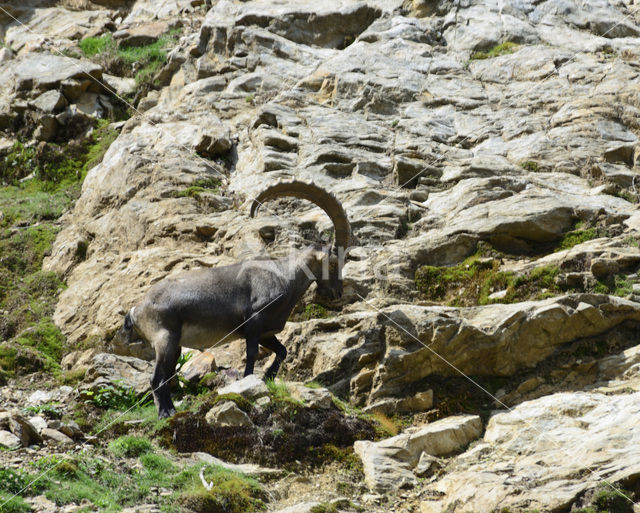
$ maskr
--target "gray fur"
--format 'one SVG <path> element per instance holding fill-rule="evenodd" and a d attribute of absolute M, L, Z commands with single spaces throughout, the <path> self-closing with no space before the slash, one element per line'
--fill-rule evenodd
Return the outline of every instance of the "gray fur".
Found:
<path fill-rule="evenodd" d="M 312 283 L 317 282 L 319 295 L 333 299 L 342 296 L 341 268 L 332 249 L 309 247 L 289 258 L 277 260 L 259 259 L 246 261 L 228 266 L 190 271 L 161 281 L 152 287 L 138 304 L 125 317 L 121 336 L 130 340 L 138 336 L 150 343 L 156 351 L 156 363 L 151 383 L 154 391 L 154 398 L 160 419 L 176 413 L 170 395 L 168 382 L 174 374 L 181 346 L 203 350 L 222 342 L 226 343 L 239 338 L 246 339 L 247 352 L 245 376 L 253 373 L 259 344 L 276 353 L 276 359 L 265 375 L 266 379 L 275 377 L 287 351 L 274 335 L 283 329 L 292 310 Z"/>

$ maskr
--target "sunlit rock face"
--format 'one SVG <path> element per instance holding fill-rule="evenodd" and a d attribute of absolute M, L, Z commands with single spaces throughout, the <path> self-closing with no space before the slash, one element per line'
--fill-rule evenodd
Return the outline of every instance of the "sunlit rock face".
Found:
<path fill-rule="evenodd" d="M 53 141 L 78 120 L 91 120 L 109 111 L 106 92 L 89 77 L 106 80 L 120 91 L 131 91 L 132 83 L 106 76 L 102 65 L 57 55 L 51 45 L 72 48 L 80 37 L 110 31 L 128 37 L 151 33 L 160 26 L 181 31 L 158 80 L 163 86 L 142 99 L 99 165 L 90 170 L 74 210 L 69 213 L 44 268 L 62 273 L 69 287 L 61 294 L 54 319 L 73 346 L 111 341 L 124 315 L 155 281 L 192 268 L 218 266 L 261 255 L 285 256 L 292 247 L 331 240 L 331 223 L 321 210 L 297 199 L 270 203 L 252 220 L 247 205 L 263 187 L 282 179 L 310 180 L 337 195 L 347 211 L 357 243 L 344 269 L 344 305 L 330 305 L 327 318 L 307 319 L 299 313 L 280 335 L 290 354 L 281 371 L 298 380 L 317 380 L 369 411 L 448 415 L 445 385 L 467 373 L 487 386 L 482 409 L 516 407 L 514 412 L 484 415 L 485 437 L 433 486 L 438 499 L 424 501 L 423 511 L 487 511 L 499 507 L 548 510 L 565 510 L 597 482 L 586 469 L 601 466 L 612 480 L 631 480 L 637 473 L 634 435 L 624 435 L 610 419 L 626 427 L 635 412 L 634 362 L 624 355 L 636 345 L 639 316 L 637 269 L 640 265 L 637 166 L 640 34 L 634 8 L 623 2 L 470 2 L 462 6 L 448 2 L 349 0 L 279 2 L 222 0 L 198 7 L 191 1 L 100 2 L 103 9 L 72 11 L 60 6 L 25 6 L 11 10 L 46 41 L 3 16 L 0 20 L 7 49 L 0 54 L 0 128 L 13 127 L 29 111 L 41 141 Z M 415 282 L 416 271 L 424 266 L 455 267 L 462 273 L 480 264 L 464 260 L 475 254 L 497 280 L 462 279 L 445 284 L 457 294 L 430 295 Z M 214 352 L 218 365 L 242 367 L 243 341 Z M 544 268 L 553 281 L 530 285 L 527 294 L 512 300 L 518 277 L 530 276 Z M 613 380 L 624 382 L 613 390 L 584 391 Z M 549 446 L 535 437 L 536 429 L 548 432 Z M 620 460 L 597 447 L 619 447 Z M 620 360 L 629 363 L 622 372 L 612 370 Z M 311 290 L 303 303 L 316 302 Z"/>

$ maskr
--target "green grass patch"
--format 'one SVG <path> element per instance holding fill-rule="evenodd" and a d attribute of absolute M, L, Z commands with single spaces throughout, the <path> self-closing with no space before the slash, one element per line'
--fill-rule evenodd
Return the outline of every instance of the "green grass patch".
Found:
<path fill-rule="evenodd" d="M 246 513 L 266 510 L 266 495 L 258 482 L 237 473 L 231 472 L 220 467 L 207 465 L 204 469 L 205 480 L 213 486 L 209 492 L 203 487 L 199 477 L 200 466 L 191 467 L 180 473 L 176 478 L 176 482 L 186 489 L 178 497 L 179 503 L 184 507 L 197 512 Z"/>
<path fill-rule="evenodd" d="M 584 507 L 571 509 L 575 513 L 633 513 L 634 509 L 633 501 L 635 500 L 636 494 L 626 489 L 619 489 L 617 484 L 615 489 L 608 485 L 602 485 L 594 491 L 589 504 Z"/>
<path fill-rule="evenodd" d="M 554 266 L 541 266 L 524 275 L 499 271 L 499 260 L 484 258 L 477 254 L 458 265 L 450 267 L 422 266 L 415 273 L 416 286 L 428 299 L 452 306 L 469 306 L 490 304 L 495 302 L 506 303 L 535 299 L 542 299 L 562 292 L 556 284 L 556 278 L 560 270 Z M 498 300 L 489 297 L 493 292 L 506 290 L 506 295 Z"/>
<path fill-rule="evenodd" d="M 180 29 L 174 29 L 161 36 L 156 42 L 143 46 L 119 46 L 113 39 L 110 33 L 97 38 L 86 38 L 79 43 L 80 49 L 86 57 L 101 65 L 108 71 L 114 74 L 135 78 L 138 89 L 151 88 L 158 86 L 154 82 L 154 77 L 167 61 L 167 50 L 176 44 L 180 33 Z M 133 69 L 134 63 L 136 67 L 135 73 Z"/>
<path fill-rule="evenodd" d="M 12 497 L 13 494 L 6 493 L 4 492 L 0 492 L 0 510 L 3 513 L 27 513 L 32 511 L 30 505 L 21 497 Z"/>
<path fill-rule="evenodd" d="M 110 442 L 108 448 L 115 456 L 122 457 L 137 457 L 143 454 L 154 451 L 151 442 L 145 438 L 127 435 L 127 436 L 120 437 Z"/>
<path fill-rule="evenodd" d="M 61 188 L 52 193 L 45 192 L 37 180 L 17 187 L 0 188 L 0 212 L 4 212 L 0 224 L 0 310 L 7 312 L 0 317 L 0 341 L 10 341 L 0 347 L 0 372 L 6 375 L 14 375 L 20 368 L 22 363 L 33 362 L 33 350 L 45 362 L 47 370 L 57 370 L 63 348 L 64 338 L 51 319 L 59 293 L 66 287 L 55 273 L 41 271 L 42 259 L 47 255 L 60 228 L 54 221 L 72 204 L 76 191 L 70 192 Z"/>
<path fill-rule="evenodd" d="M 598 281 L 595 286 L 593 292 L 600 294 L 605 294 L 623 297 L 632 293 L 633 289 L 633 283 L 626 275 L 611 275 L 607 279 Z"/>
<path fill-rule="evenodd" d="M 81 40 L 78 45 L 85 57 L 93 57 L 99 54 L 102 54 L 107 52 L 116 51 L 117 46 L 111 34 L 106 34 L 100 37 L 89 37 Z"/>
<path fill-rule="evenodd" d="M 177 191 L 174 195 L 174 197 L 193 197 L 198 198 L 201 193 L 208 192 L 217 193 L 220 191 L 221 181 L 215 178 L 196 179 L 189 187 L 181 191 Z"/>
<path fill-rule="evenodd" d="M 519 46 L 518 44 L 511 42 L 504 42 L 493 47 L 485 52 L 480 51 L 478 52 L 474 52 L 471 56 L 471 60 L 477 60 L 493 58 L 504 55 L 510 54 L 517 50 Z"/>

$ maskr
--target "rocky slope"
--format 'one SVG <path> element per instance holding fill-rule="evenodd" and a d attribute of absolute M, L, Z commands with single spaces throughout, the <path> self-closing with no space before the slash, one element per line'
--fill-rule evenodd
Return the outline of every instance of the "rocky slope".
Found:
<path fill-rule="evenodd" d="M 585 505 L 603 479 L 632 493 L 640 475 L 636 462 L 638 393 L 633 350 L 638 345 L 640 240 L 637 180 L 640 32 L 636 5 L 628 2 L 486 2 L 335 0 L 324 2 L 213 1 L 132 2 L 63 3 L 42 7 L 4 7 L 0 100 L 1 149 L 22 133 L 46 141 L 66 141 L 91 118 L 107 116 L 118 108 L 114 90 L 137 107 L 100 164 L 91 169 L 44 266 L 66 280 L 54 317 L 72 348 L 110 342 L 126 311 L 159 279 L 186 269 L 220 265 L 257 254 L 284 255 L 290 246 L 328 239 L 329 219 L 303 201 L 275 202 L 253 220 L 246 205 L 266 185 L 288 177 L 310 180 L 332 191 L 343 202 L 358 241 L 345 268 L 346 302 L 319 310 L 322 318 L 290 323 L 281 337 L 291 354 L 282 371 L 299 380 L 317 380 L 365 410 L 412 415 L 414 425 L 458 413 L 479 414 L 486 431 L 481 442 L 437 471 L 419 463 L 422 453 L 438 459 L 455 451 L 433 454 L 423 448 L 410 457 L 385 452 L 383 469 L 403 465 L 401 483 L 416 485 L 423 502 L 400 501 L 397 507 L 427 511 L 490 511 L 504 506 L 517 510 L 563 511 Z M 79 57 L 78 40 L 110 33 L 115 41 L 150 43 L 175 30 L 174 46 L 151 86 L 136 90 L 131 70 L 114 77 L 108 63 Z M 242 343 L 214 350 L 218 365 L 241 367 Z M 368 486 L 386 491 L 376 480 L 375 459 L 363 456 Z M 417 482 L 414 474 L 434 476 Z"/>

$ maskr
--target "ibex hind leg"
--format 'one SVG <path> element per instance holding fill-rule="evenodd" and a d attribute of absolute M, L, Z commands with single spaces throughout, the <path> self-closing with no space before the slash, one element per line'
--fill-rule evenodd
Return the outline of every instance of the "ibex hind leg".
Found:
<path fill-rule="evenodd" d="M 281 364 L 287 356 L 287 351 L 284 345 L 281 344 L 275 336 L 271 336 L 264 339 L 260 340 L 260 344 L 276 354 L 276 358 L 265 374 L 265 380 L 274 379 L 279 369 Z"/>
<path fill-rule="evenodd" d="M 169 417 L 175 414 L 175 409 L 170 396 L 170 388 L 169 384 L 174 374 L 180 353 L 180 348 L 179 344 L 180 334 L 166 331 L 162 333 L 154 344 L 156 353 L 156 359 L 154 371 L 151 383 L 155 405 L 158 411 L 159 418 Z"/>

